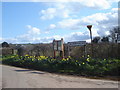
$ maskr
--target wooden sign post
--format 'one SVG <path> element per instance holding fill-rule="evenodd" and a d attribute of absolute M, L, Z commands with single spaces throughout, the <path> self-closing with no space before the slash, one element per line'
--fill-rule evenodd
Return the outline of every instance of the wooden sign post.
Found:
<path fill-rule="evenodd" d="M 92 37 L 92 30 L 91 32 L 92 25 L 87 25 L 87 29 L 88 28 L 90 32 L 91 44 L 91 55 L 93 58 L 93 50 Z"/>

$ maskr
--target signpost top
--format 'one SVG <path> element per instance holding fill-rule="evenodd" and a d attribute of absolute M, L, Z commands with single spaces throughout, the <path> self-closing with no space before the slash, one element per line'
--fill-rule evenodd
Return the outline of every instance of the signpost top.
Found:
<path fill-rule="evenodd" d="M 92 27 L 92 25 L 87 25 L 87 27 L 90 31 Z"/>

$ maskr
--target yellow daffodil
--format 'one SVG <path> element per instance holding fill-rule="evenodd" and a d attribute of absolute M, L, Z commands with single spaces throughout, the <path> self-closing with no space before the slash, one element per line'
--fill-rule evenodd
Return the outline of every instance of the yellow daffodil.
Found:
<path fill-rule="evenodd" d="M 29 56 L 27 53 L 25 56 Z"/>
<path fill-rule="evenodd" d="M 89 57 L 90 57 L 90 55 L 86 55 Z"/>
<path fill-rule="evenodd" d="M 90 60 L 88 57 L 87 59 L 88 63 Z"/>
<path fill-rule="evenodd" d="M 78 62 L 78 60 L 75 61 Z"/>
<path fill-rule="evenodd" d="M 66 61 L 65 57 L 64 59 L 63 57 L 62 61 Z"/>
<path fill-rule="evenodd" d="M 69 58 L 65 59 L 68 60 L 69 60 Z"/>
<path fill-rule="evenodd" d="M 71 56 L 69 56 L 67 57 L 71 59 Z"/>

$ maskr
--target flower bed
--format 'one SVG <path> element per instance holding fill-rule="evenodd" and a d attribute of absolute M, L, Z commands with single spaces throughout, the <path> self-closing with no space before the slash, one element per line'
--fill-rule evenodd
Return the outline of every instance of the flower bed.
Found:
<path fill-rule="evenodd" d="M 56 59 L 51 58 L 53 57 L 40 56 L 34 57 L 36 56 L 31 56 L 27 55 L 23 56 L 14 55 L 10 55 L 8 56 L 3 56 L 2 59 L 2 63 L 4 64 L 20 67 L 28 68 L 38 70 L 42 70 L 50 72 L 65 73 L 71 74 L 75 74 L 89 76 L 120 76 L 117 74 L 119 74 L 118 70 L 120 67 L 120 60 L 118 59 L 93 59 L 88 55 L 86 58 L 82 57 L 78 59 L 77 60 L 72 58 L 69 56 L 68 58 L 60 60 Z"/>

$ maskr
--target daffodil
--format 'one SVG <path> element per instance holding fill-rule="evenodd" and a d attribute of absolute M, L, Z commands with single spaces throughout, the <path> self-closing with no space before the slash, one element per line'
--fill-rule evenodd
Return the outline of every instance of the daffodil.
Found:
<path fill-rule="evenodd" d="M 89 57 L 90 57 L 90 55 L 86 55 Z"/>
<path fill-rule="evenodd" d="M 88 63 L 90 60 L 88 57 L 87 59 Z"/>
<path fill-rule="evenodd" d="M 52 59 L 50 60 L 54 60 L 56 59 Z"/>
<path fill-rule="evenodd" d="M 78 62 L 78 60 L 75 61 Z"/>
<path fill-rule="evenodd" d="M 27 53 L 25 56 L 29 56 Z"/>
<path fill-rule="evenodd" d="M 33 57 L 32 60 L 33 61 L 34 61 Z"/>
<path fill-rule="evenodd" d="M 11 56 L 11 58 L 14 58 L 14 56 Z"/>
<path fill-rule="evenodd" d="M 84 58 L 84 54 L 82 57 Z"/>
<path fill-rule="evenodd" d="M 38 60 L 41 60 L 39 57 Z"/>
<path fill-rule="evenodd" d="M 65 57 L 64 59 L 63 57 L 62 61 L 66 61 Z"/>
<path fill-rule="evenodd" d="M 84 62 L 81 64 L 86 64 Z"/>
<path fill-rule="evenodd" d="M 67 57 L 71 59 L 71 56 L 69 56 Z"/>
<path fill-rule="evenodd" d="M 65 59 L 68 60 L 69 60 L 69 58 Z"/>

